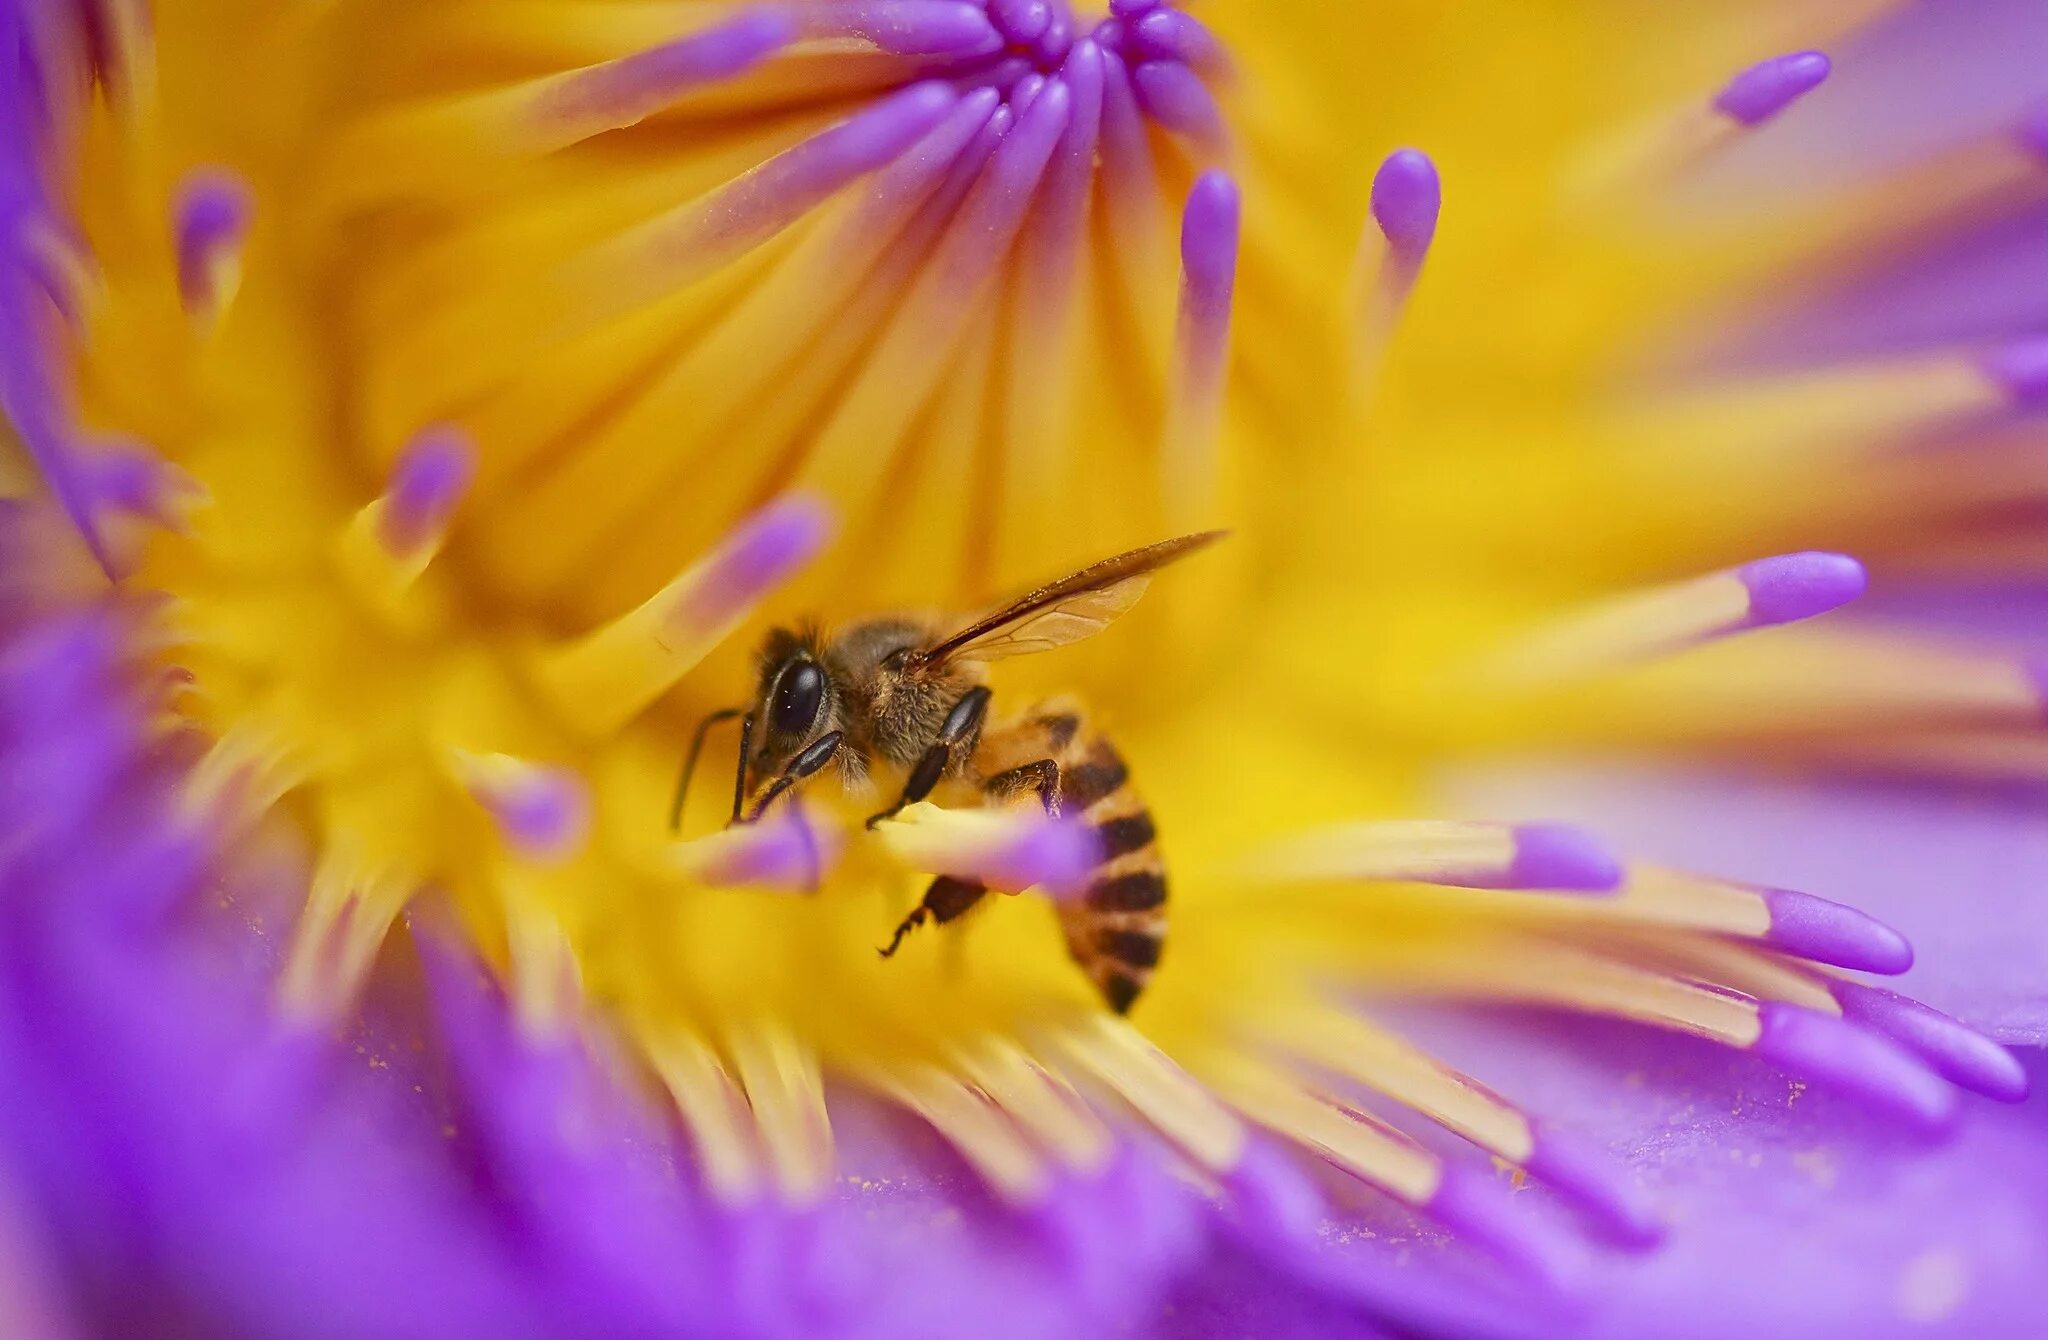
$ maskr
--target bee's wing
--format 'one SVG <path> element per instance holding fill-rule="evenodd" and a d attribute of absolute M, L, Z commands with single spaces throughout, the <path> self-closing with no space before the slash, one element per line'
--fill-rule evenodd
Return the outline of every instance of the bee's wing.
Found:
<path fill-rule="evenodd" d="M 1218 530 L 1191 535 L 1150 545 L 1097 563 L 1032 592 L 974 621 L 918 654 L 919 663 L 933 664 L 950 660 L 986 661 L 1042 652 L 1082 640 L 1102 630 L 1137 603 L 1157 570 L 1222 538 L 1227 532 Z"/>

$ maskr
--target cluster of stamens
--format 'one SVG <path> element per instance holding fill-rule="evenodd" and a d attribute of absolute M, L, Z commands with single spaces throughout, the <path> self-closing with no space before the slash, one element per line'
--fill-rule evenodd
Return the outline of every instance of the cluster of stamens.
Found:
<path fill-rule="evenodd" d="M 953 518 L 930 545 L 876 560 L 898 575 L 939 551 L 965 553 L 964 584 L 1043 567 L 1026 543 L 1079 476 L 1065 448 L 1075 371 L 1067 332 L 1091 208 L 1111 214 L 1116 289 L 1133 333 L 1146 466 L 1184 522 L 1217 508 L 1221 404 L 1239 248 L 1239 203 L 1217 96 L 1228 58 L 1204 25 L 1165 0 L 1117 0 L 1089 27 L 1059 0 L 886 0 L 753 9 L 710 29 L 524 83 L 380 109 L 338 138 L 334 179 L 312 207 L 349 219 L 426 204 L 444 172 L 471 186 L 511 158 L 551 162 L 715 87 L 787 108 L 745 81 L 781 58 L 888 59 L 851 106 L 741 173 L 653 214 L 605 198 L 554 233 L 550 205 L 460 221 L 365 281 L 362 413 L 370 478 L 285 574 L 427 684 L 372 744 L 290 738 L 304 685 L 385 723 L 327 662 L 309 671 L 279 625 L 195 644 L 222 682 L 286 683 L 230 722 L 191 784 L 200 811 L 260 773 L 321 795 L 314 821 L 327 845 L 284 987 L 324 1020 L 344 1008 L 408 897 L 437 879 L 489 904 L 525 1021 L 540 1029 L 573 1014 L 579 952 L 595 944 L 621 962 L 728 889 L 807 883 L 840 853 L 799 815 L 682 844 L 661 833 L 671 737 L 648 714 L 824 544 L 828 513 L 802 497 L 759 506 L 791 481 L 826 496 L 843 524 L 865 535 L 896 511 Z M 771 1181 L 798 1202 L 821 1197 L 833 1164 L 822 1074 L 840 1068 L 923 1116 L 1017 1204 L 1049 1196 L 1054 1168 L 1099 1171 L 1111 1126 L 1151 1128 L 1212 1180 L 1255 1198 L 1259 1126 L 1516 1257 L 1540 1255 L 1486 1176 L 1395 1134 L 1322 1076 L 1333 1072 L 1551 1182 L 1617 1239 L 1655 1236 L 1638 1195 L 1509 1104 L 1369 1025 L 1345 996 L 1277 986 L 1270 1028 L 1169 1056 L 1130 1027 L 1014 981 L 977 1032 L 947 1033 L 943 1011 L 835 1001 L 884 1042 L 865 1058 L 773 1012 L 818 991 L 726 986 L 716 953 L 677 973 L 651 949 L 614 1000 L 685 1116 L 715 1192 L 740 1198 Z M 2025 1087 L 2008 1058 L 1954 1022 L 1836 971 L 1903 971 L 1911 954 L 1887 928 L 1823 900 L 1628 864 L 1564 827 L 1382 822 L 1261 853 L 1252 867 L 1258 898 L 1301 896 L 1303 922 L 1357 927 L 1314 901 L 1372 886 L 1379 906 L 1494 928 L 1477 947 L 1453 933 L 1345 945 L 1356 978 L 1610 1014 L 1709 1037 L 1828 1080 L 1921 1127 L 1952 1117 L 1952 1083 L 2011 1098 Z M 1746 636 L 1829 613 L 1862 592 L 1863 568 L 1841 555 L 1796 552 L 1659 587 L 1506 638 L 1455 684 L 1511 705 L 1700 648 L 1729 649 L 1721 664 L 1800 677 Z M 1360 394 L 1416 285 L 1439 220 L 1435 166 L 1411 150 L 1385 160 L 1348 316 Z M 174 210 L 174 292 L 205 360 L 231 357 L 251 203 L 231 176 L 191 180 Z M 2040 681 L 2016 660 L 1973 658 L 1963 673 L 1888 679 L 1850 703 L 1824 654 L 1805 689 L 1865 725 L 1907 699 L 1943 719 L 2002 726 L 2040 711 Z M 919 809 L 881 836 L 907 866 L 1030 883 L 1059 873 L 1019 857 L 1043 826 Z M 1826 73 L 1802 58 L 1761 68 L 1655 133 L 1663 167 L 1775 116 Z M 89 535 L 109 511 L 162 520 L 184 477 L 104 456 L 87 468 L 49 451 Z M 228 495 L 185 552 L 155 568 L 179 599 L 230 606 L 251 580 L 230 534 L 251 499 Z M 1915 403 L 1945 413 L 2039 401 L 2048 360 L 1945 361 Z M 401 788 L 491 827 L 472 870 L 411 810 L 407 851 L 375 850 L 388 791 Z M 740 913 L 809 949 L 834 936 L 872 973 L 870 931 L 849 932 L 828 900 Z M 655 911 L 592 929 L 589 891 L 641 881 L 662 891 Z M 477 587 L 551 606 L 549 621 L 444 619 Z M 530 714 L 501 740 L 470 721 L 479 701 Z M 1160 260 L 1165 198 L 1179 202 L 1179 265 Z M 891 964 L 897 989 L 971 990 Z M 453 271 L 478 281 L 432 305 Z M 1045 1024 L 1035 1039 L 1005 1029 L 1025 1016 Z M 621 820 L 617 794 L 648 800 Z M 1180 145 L 1163 163 L 1153 128 Z"/>

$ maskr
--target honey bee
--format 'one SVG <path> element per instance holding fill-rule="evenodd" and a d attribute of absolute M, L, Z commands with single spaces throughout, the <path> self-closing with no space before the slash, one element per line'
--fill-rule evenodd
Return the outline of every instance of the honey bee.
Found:
<path fill-rule="evenodd" d="M 944 780 L 963 780 L 994 805 L 1033 790 L 1048 814 L 1078 813 L 1100 840 L 1100 858 L 1082 897 L 1059 908 L 1069 953 L 1115 1012 L 1128 1013 L 1158 964 L 1165 934 L 1167 886 L 1153 821 L 1110 740 L 1089 726 L 1074 699 L 1058 697 L 991 724 L 987 662 L 1051 650 L 1093 636 L 1134 606 L 1157 571 L 1223 537 L 1216 530 L 1161 542 L 1098 562 L 961 624 L 915 615 L 867 619 L 826 638 L 815 626 L 773 630 L 758 651 L 758 689 L 752 708 L 713 712 L 696 730 L 676 793 L 670 826 L 678 826 L 689 783 L 709 729 L 737 717 L 742 723 L 730 824 L 753 824 L 796 786 L 834 765 L 848 790 L 862 790 L 878 772 L 903 778 L 895 803 L 867 819 L 869 828 L 926 797 Z M 943 926 L 967 913 L 989 890 L 976 881 L 939 875 L 879 953 L 886 959 L 927 919 Z"/>

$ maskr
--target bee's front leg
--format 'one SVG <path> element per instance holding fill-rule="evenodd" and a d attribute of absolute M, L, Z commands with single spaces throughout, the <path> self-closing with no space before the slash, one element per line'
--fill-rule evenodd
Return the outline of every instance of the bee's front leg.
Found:
<path fill-rule="evenodd" d="M 925 799 L 944 776 L 952 764 L 954 749 L 974 737 L 985 720 L 992 693 L 986 686 L 978 686 L 965 693 L 948 714 L 937 737 L 912 769 L 901 794 L 893 806 L 868 818 L 865 825 L 871 829 L 879 823 L 894 816 L 909 805 Z"/>
<path fill-rule="evenodd" d="M 1050 757 L 1027 763 L 989 778 L 984 784 L 984 791 L 993 798 L 1005 799 L 1027 788 L 1036 790 L 1046 815 L 1057 819 L 1061 812 L 1061 773 L 1059 763 Z"/>
<path fill-rule="evenodd" d="M 736 818 L 734 822 L 750 825 L 759 822 L 773 803 L 795 785 L 823 769 L 837 753 L 843 742 L 843 733 L 834 731 L 822 737 L 797 755 L 763 793 L 745 818 Z"/>

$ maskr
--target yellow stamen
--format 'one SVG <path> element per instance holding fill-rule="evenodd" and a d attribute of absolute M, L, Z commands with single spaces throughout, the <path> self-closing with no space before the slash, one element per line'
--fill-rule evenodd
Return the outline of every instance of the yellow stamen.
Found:
<path fill-rule="evenodd" d="M 2009 394 L 1970 357 L 1939 352 L 1741 382 L 1723 388 L 1649 402 L 1616 425 L 1616 431 L 1661 459 L 1689 458 L 1710 463 L 1717 472 L 1734 467 L 1781 469 L 1840 463 L 2009 406 Z"/>
<path fill-rule="evenodd" d="M 1517 857 L 1513 829 L 1504 825 L 1472 821 L 1390 820 L 1343 824 L 1291 838 L 1261 852 L 1246 872 L 1266 880 L 1427 881 L 1433 877 L 1463 878 L 1507 873 Z"/>
<path fill-rule="evenodd" d="M 1095 1018 L 1049 1034 L 1046 1045 L 1117 1092 L 1140 1115 L 1204 1169 L 1224 1173 L 1235 1167 L 1244 1150 L 1245 1134 L 1241 1125 L 1203 1086 L 1190 1077 L 1133 1028 L 1121 1019 Z"/>
<path fill-rule="evenodd" d="M 873 1071 L 868 1082 L 927 1120 L 983 1176 L 997 1193 L 1014 1204 L 1029 1204 L 1043 1198 L 1048 1186 L 1044 1163 L 1003 1112 L 953 1076 L 936 1067 L 922 1064 Z"/>
<path fill-rule="evenodd" d="M 572 644 L 542 654 L 533 672 L 567 723 L 592 735 L 609 735 L 641 712 L 740 626 L 760 598 L 817 547 L 825 527 L 814 506 L 793 498 L 765 509 L 721 546 L 632 611 Z"/>
<path fill-rule="evenodd" d="M 779 1188 L 787 1199 L 799 1204 L 816 1203 L 830 1186 L 833 1170 L 834 1146 L 817 1054 L 778 1023 L 759 1021 L 734 1031 L 728 1045 Z"/>
<path fill-rule="evenodd" d="M 991 1034 L 951 1048 L 952 1062 L 1035 1139 L 1070 1166 L 1083 1172 L 1095 1172 L 1107 1163 L 1114 1146 L 1109 1130 L 1063 1078 L 1005 1036 Z"/>
<path fill-rule="evenodd" d="M 1476 1088 L 1420 1050 L 1350 1014 L 1325 1006 L 1305 1006 L 1289 1012 L 1272 1027 L 1268 1041 L 1331 1071 L 1360 1082 L 1427 1116 L 1513 1163 L 1526 1163 L 1534 1149 L 1534 1137 L 1526 1117 L 1502 1101 Z"/>
<path fill-rule="evenodd" d="M 761 1154 L 755 1140 L 755 1128 L 746 1099 L 711 1046 L 695 1034 L 679 1030 L 654 1037 L 648 1044 L 650 1059 L 687 1125 L 709 1189 L 722 1201 L 733 1206 L 752 1200 L 762 1184 Z"/>
<path fill-rule="evenodd" d="M 1490 687 L 1528 689 L 1573 682 L 1640 660 L 1652 658 L 1743 626 L 1750 614 L 1751 592 L 1734 574 L 1718 573 L 1607 601 L 1567 616 L 1516 641 L 1487 659 L 1479 673 Z"/>
<path fill-rule="evenodd" d="M 1715 879 L 1661 867 L 1634 865 L 1629 868 L 1627 881 L 1614 897 L 1558 910 L 1563 915 L 1579 915 L 1592 920 L 1618 920 L 1751 938 L 1761 937 L 1771 929 L 1771 912 L 1758 891 Z"/>
<path fill-rule="evenodd" d="M 353 856 L 340 855 L 340 844 L 330 846 L 316 869 L 279 983 L 280 1004 L 290 1013 L 324 1022 L 341 1017 L 355 999 L 370 972 L 387 932 L 406 901 L 403 883 L 366 872 Z"/>
<path fill-rule="evenodd" d="M 1603 927 L 1574 933 L 1617 958 L 1696 981 L 1726 988 L 1763 1001 L 1781 1001 L 1823 1014 L 1841 1015 L 1840 1003 L 1813 973 L 1753 948 L 1709 936 L 1665 934 L 1639 928 Z"/>
<path fill-rule="evenodd" d="M 516 859 L 501 864 L 496 883 L 504 909 L 511 968 L 511 992 L 515 1015 L 521 1026 L 533 1036 L 561 1036 L 571 1027 L 580 1010 L 583 997 L 580 967 L 574 948 L 551 906 L 549 882 L 543 871 Z"/>
<path fill-rule="evenodd" d="M 1755 1003 L 1558 943 L 1518 937 L 1482 945 L 1433 947 L 1427 955 L 1417 951 L 1405 968 L 1415 986 L 1488 998 L 1558 1006 L 1592 1014 L 1606 1014 L 1675 1029 L 1739 1048 L 1749 1048 L 1762 1033 Z"/>
<path fill-rule="evenodd" d="M 1411 1141 L 1370 1118 L 1339 1107 L 1268 1066 L 1237 1057 L 1215 1065 L 1209 1076 L 1220 1092 L 1248 1118 L 1299 1145 L 1315 1151 L 1336 1166 L 1414 1206 L 1426 1205 L 1441 1182 L 1440 1162 Z"/>

